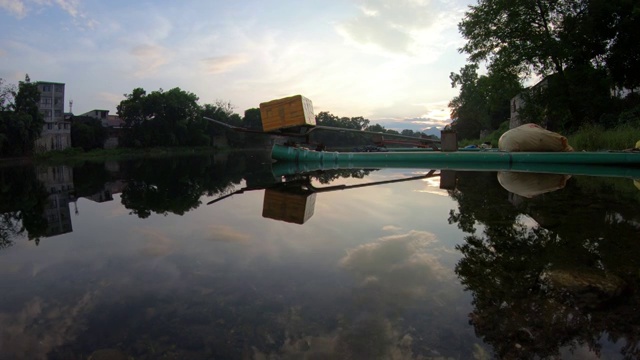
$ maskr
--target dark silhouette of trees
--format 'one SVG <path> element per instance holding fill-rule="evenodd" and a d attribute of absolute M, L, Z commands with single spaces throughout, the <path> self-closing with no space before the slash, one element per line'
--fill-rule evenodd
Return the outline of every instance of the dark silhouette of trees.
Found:
<path fill-rule="evenodd" d="M 460 32 L 467 41 L 460 51 L 467 54 L 471 64 L 486 63 L 489 73 L 511 73 L 527 79 L 532 73 L 542 78 L 553 75 L 547 86 L 537 88 L 538 95 L 526 99 L 528 105 L 539 108 L 537 112 L 529 108 L 523 116 L 528 121 L 549 124 L 551 128 L 559 129 L 569 132 L 577 130 L 583 123 L 600 122 L 602 116 L 611 112 L 614 100 L 610 96 L 610 90 L 614 88 L 636 89 L 640 84 L 640 46 L 636 40 L 640 25 L 640 4 L 629 0 L 570 0 L 554 1 L 550 0 L 530 1 L 526 0 L 498 1 L 480 0 L 477 5 L 471 6 L 459 24 Z M 453 118 L 462 123 L 484 117 L 486 113 L 481 105 L 472 116 Z M 467 95 L 462 87 L 459 98 L 466 99 Z M 613 116 L 620 115 L 618 110 Z"/>
<path fill-rule="evenodd" d="M 75 116 L 73 119 L 70 131 L 71 135 L 71 141 L 74 147 L 79 147 L 86 151 L 103 148 L 105 140 L 107 139 L 108 133 L 107 129 L 102 124 L 100 120 L 86 116 Z"/>
<path fill-rule="evenodd" d="M 38 109 L 38 104 L 40 100 L 40 95 L 36 83 L 32 83 L 27 74 L 24 81 L 20 81 L 16 92 L 16 88 L 10 85 L 3 85 L 4 82 L 0 79 L 0 156 L 5 157 L 30 155 L 33 150 L 35 141 L 39 138 L 43 128 L 44 120 Z"/>

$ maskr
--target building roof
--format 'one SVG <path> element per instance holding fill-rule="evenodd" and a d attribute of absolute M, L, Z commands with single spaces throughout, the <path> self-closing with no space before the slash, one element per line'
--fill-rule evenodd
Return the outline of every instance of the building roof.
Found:
<path fill-rule="evenodd" d="M 107 126 L 112 127 L 122 127 L 125 123 L 123 120 L 116 115 L 107 115 L 106 122 Z"/>

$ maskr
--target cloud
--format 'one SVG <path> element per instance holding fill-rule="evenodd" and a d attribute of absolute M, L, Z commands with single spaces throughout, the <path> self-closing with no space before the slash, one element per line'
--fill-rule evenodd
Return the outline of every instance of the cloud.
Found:
<path fill-rule="evenodd" d="M 204 68 L 205 73 L 210 74 L 218 74 L 228 72 L 239 65 L 249 62 L 246 56 L 242 54 L 237 54 L 233 55 L 220 56 L 212 57 L 201 60 L 201 63 Z"/>
<path fill-rule="evenodd" d="M 211 240 L 220 242 L 239 243 L 243 243 L 248 242 L 250 238 L 248 234 L 240 232 L 229 226 L 223 225 L 215 225 L 209 227 L 209 234 Z"/>
<path fill-rule="evenodd" d="M 349 38 L 356 43 L 367 45 L 374 45 L 395 53 L 407 52 L 410 45 L 413 39 L 408 33 L 399 28 L 394 27 L 393 24 L 385 24 L 375 17 L 367 17 L 365 16 L 344 24 L 340 29 L 343 35 Z"/>
<path fill-rule="evenodd" d="M 101 101 L 106 102 L 110 104 L 116 104 L 114 105 L 120 104 L 121 101 L 125 99 L 123 95 L 124 94 L 118 94 L 107 92 L 99 92 L 96 98 Z M 116 114 L 111 114 L 114 115 Z"/>
<path fill-rule="evenodd" d="M 172 57 L 168 50 L 163 47 L 156 45 L 140 45 L 135 47 L 131 50 L 131 54 L 137 59 L 138 64 L 138 68 L 135 72 L 135 77 L 146 77 L 155 74 L 159 68 L 168 63 L 168 60 Z"/>
<path fill-rule="evenodd" d="M 418 47 L 422 46 L 424 41 L 423 32 L 434 27 L 440 15 L 440 11 L 429 1 L 403 0 L 360 0 L 360 15 L 342 23 L 337 26 L 337 32 L 350 41 L 362 46 L 377 48 L 390 53 L 410 55 L 415 55 Z"/>
<path fill-rule="evenodd" d="M 27 10 L 25 5 L 23 1 L 17 0 L 0 0 L 0 8 L 4 9 L 18 18 L 22 18 L 26 16 Z"/>
<path fill-rule="evenodd" d="M 0 7 L 15 15 L 16 17 L 21 18 L 25 17 L 29 10 L 27 4 L 28 2 L 38 7 L 45 7 L 57 6 L 73 17 L 76 17 L 81 14 L 79 10 L 79 0 L 30 0 L 25 1 L 21 0 L 0 0 Z"/>
<path fill-rule="evenodd" d="M 404 234 L 388 236 L 381 238 L 375 242 L 362 245 L 348 252 L 348 256 L 341 258 L 340 265 L 354 274 L 360 281 L 361 286 L 368 288 L 372 287 L 380 290 L 391 298 L 401 295 L 407 299 L 425 296 L 429 292 L 441 287 L 445 280 L 453 277 L 451 271 L 440 263 L 438 258 L 433 253 L 433 245 L 437 243 L 435 235 L 427 232 L 414 230 Z"/>
<path fill-rule="evenodd" d="M 38 297 L 33 298 L 24 304 L 23 308 L 16 311 L 0 313 L 0 342 L 3 355 L 13 359 L 34 358 L 45 358 L 53 349 L 73 341 L 82 330 L 85 323 L 85 314 L 94 308 L 96 291 L 90 291 L 62 305 L 58 302 L 49 300 L 44 300 Z"/>
<path fill-rule="evenodd" d="M 175 251 L 175 241 L 164 234 L 161 233 L 156 230 L 146 228 L 144 229 L 138 229 L 137 232 L 141 233 L 145 239 L 145 243 L 141 250 L 141 254 L 155 258 L 156 257 L 163 257 L 172 253 Z"/>
<path fill-rule="evenodd" d="M 401 230 L 401 228 L 397 226 L 393 225 L 386 225 L 385 227 L 384 225 L 382 229 L 385 231 L 394 232 Z"/>
<path fill-rule="evenodd" d="M 79 9 L 78 11 L 79 4 L 79 0 L 55 0 L 54 2 L 61 8 L 73 17 L 75 17 L 79 15 Z"/>

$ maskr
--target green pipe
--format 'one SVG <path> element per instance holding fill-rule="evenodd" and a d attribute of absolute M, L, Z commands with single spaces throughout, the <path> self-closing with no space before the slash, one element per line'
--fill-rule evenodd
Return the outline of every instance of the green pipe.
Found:
<path fill-rule="evenodd" d="M 385 168 L 408 169 L 430 169 L 464 171 L 486 171 L 490 172 L 501 171 L 577 175 L 608 177 L 617 177 L 633 179 L 640 179 L 640 168 L 628 167 L 593 165 L 579 165 L 535 164 L 497 164 L 465 163 L 445 164 L 441 163 L 435 164 L 431 163 L 425 164 L 397 162 L 392 164 L 365 163 L 335 164 L 325 164 L 309 162 L 304 163 L 286 162 L 276 162 L 272 164 L 272 171 L 274 176 L 278 177 L 286 175 L 301 174 L 317 171 L 344 169 L 380 169 Z"/>
<path fill-rule="evenodd" d="M 445 152 L 436 151 L 430 152 L 423 151 L 409 152 L 331 152 L 310 150 L 302 148 L 288 147 L 280 145 L 274 145 L 272 151 L 272 158 L 277 161 L 316 162 L 327 164 L 346 164 L 354 162 L 362 163 L 392 164 L 397 162 L 412 163 L 428 163 L 439 164 L 443 163 L 480 162 L 487 164 L 556 164 L 624 166 L 640 167 L 640 153 L 622 152 L 513 152 L 491 151 L 467 151 Z"/>
<path fill-rule="evenodd" d="M 390 157 L 388 153 L 348 153 L 353 155 L 357 154 L 365 156 L 346 156 L 347 153 L 339 153 L 308 151 L 296 148 L 289 148 L 275 145 L 272 154 L 273 159 L 278 160 L 272 165 L 275 176 L 310 172 L 319 170 L 342 169 L 369 169 L 392 168 L 452 170 L 467 171 L 512 171 L 538 173 L 552 173 L 595 176 L 620 177 L 635 179 L 640 179 L 640 154 L 634 153 L 538 153 L 539 157 L 530 157 L 531 153 L 482 152 L 420 153 L 416 156 L 403 157 L 409 153 L 397 153 Z M 586 156 L 584 155 L 604 155 L 602 156 Z M 565 157 L 572 154 L 577 156 Z M 621 160 L 619 155 L 624 155 Z"/>

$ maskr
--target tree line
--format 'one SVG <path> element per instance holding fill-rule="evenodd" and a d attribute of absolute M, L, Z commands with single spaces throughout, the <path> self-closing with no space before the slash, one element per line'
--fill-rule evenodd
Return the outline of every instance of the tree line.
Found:
<path fill-rule="evenodd" d="M 164 147 L 215 146 L 214 141 L 216 137 L 225 136 L 228 146 L 237 147 L 247 147 L 258 146 L 267 142 L 268 137 L 252 134 L 233 132 L 205 118 L 210 118 L 233 126 L 262 131 L 261 118 L 259 108 L 246 109 L 243 116 L 234 112 L 234 107 L 230 102 L 218 100 L 213 104 L 198 105 L 198 95 L 176 87 L 167 91 L 161 89 L 149 92 L 141 88 L 135 88 L 130 94 L 124 94 L 124 98 L 117 107 L 117 114 L 124 123 L 122 132 L 119 140 L 120 146 L 133 148 Z M 44 119 L 38 108 L 40 96 L 36 83 L 32 83 L 27 75 L 24 81 L 19 82 L 18 86 L 7 84 L 0 78 L 0 157 L 23 156 L 32 155 L 34 143 L 41 135 L 44 123 Z M 86 151 L 102 147 L 108 135 L 108 131 L 99 120 L 88 116 L 73 116 L 71 126 L 71 140 L 72 146 Z M 370 124 L 369 120 L 362 117 L 339 117 L 328 112 L 321 112 L 316 115 L 316 124 L 325 126 L 393 134 L 400 133 L 377 124 Z M 320 132 L 314 134 L 313 141 L 337 146 L 371 144 L 371 138 L 352 133 Z M 403 135 L 420 137 L 423 133 L 410 130 L 402 130 Z"/>
<path fill-rule="evenodd" d="M 468 63 L 459 72 L 450 74 L 451 85 L 460 89 L 459 94 L 450 101 L 452 128 L 458 132 L 460 138 L 477 139 L 481 130 L 494 130 L 507 120 L 514 105 L 521 105 L 517 110 L 522 121 L 542 124 L 555 131 L 574 132 L 586 123 L 595 123 L 607 128 L 629 123 L 640 127 L 640 97 L 637 93 L 640 83 L 640 44 L 637 40 L 640 35 L 640 2 L 628 0 L 479 0 L 477 4 L 470 7 L 457 27 L 466 41 L 460 52 L 468 55 Z M 535 77 L 542 80 L 538 85 L 525 90 L 522 83 Z M 480 66 L 486 67 L 486 74 L 479 75 Z M 516 96 L 520 97 L 518 104 L 509 102 Z"/>

